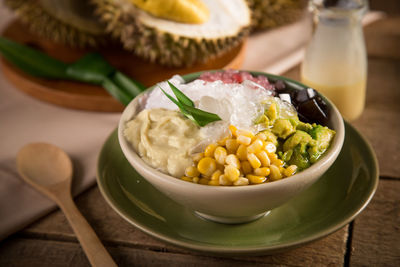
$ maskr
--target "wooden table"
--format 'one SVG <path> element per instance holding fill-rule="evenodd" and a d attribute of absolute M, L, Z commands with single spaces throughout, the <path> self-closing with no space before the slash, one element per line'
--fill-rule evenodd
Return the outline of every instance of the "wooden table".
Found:
<path fill-rule="evenodd" d="M 119 266 L 244 266 L 253 265 L 314 266 L 400 266 L 400 111 L 400 17 L 391 16 L 367 27 L 366 34 L 369 62 L 369 70 L 366 109 L 362 116 L 353 124 L 371 143 L 376 152 L 380 166 L 380 184 L 372 201 L 364 211 L 351 223 L 334 233 L 322 239 L 296 249 L 270 256 L 221 258 L 200 254 L 179 248 L 157 240 L 135 228 L 120 217 L 106 204 L 97 187 L 93 187 L 76 199 L 77 205 L 104 243 Z M 88 261 L 64 216 L 60 211 L 56 211 L 0 243 L 0 266 L 89 266 Z M 297 67 L 287 72 L 286 76 L 299 79 L 299 68 Z"/>

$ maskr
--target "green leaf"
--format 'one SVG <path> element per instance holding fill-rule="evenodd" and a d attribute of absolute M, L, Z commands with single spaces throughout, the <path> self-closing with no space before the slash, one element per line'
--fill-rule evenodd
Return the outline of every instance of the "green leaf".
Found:
<path fill-rule="evenodd" d="M 167 81 L 170 87 L 177 98 L 179 102 L 183 103 L 184 104 L 189 106 L 194 107 L 194 105 L 193 101 L 189 98 L 175 86 L 171 83 L 168 81 Z"/>
<path fill-rule="evenodd" d="M 160 88 L 165 95 L 174 103 L 175 103 L 183 114 L 188 118 L 197 124 L 196 120 L 193 117 L 185 108 L 183 104 L 177 101 L 177 100 L 167 93 L 161 88 Z"/>
<path fill-rule="evenodd" d="M 182 106 L 180 102 L 179 102 L 170 95 L 167 93 L 161 88 L 160 88 L 163 93 L 174 103 L 181 109 L 184 109 L 183 104 Z"/>
<path fill-rule="evenodd" d="M 34 76 L 51 79 L 75 80 L 92 84 L 101 85 L 110 94 L 124 105 L 128 104 L 134 97 L 145 89 L 143 85 L 131 79 L 118 71 L 112 66 L 98 53 L 91 53 L 87 54 L 74 63 L 68 64 L 53 58 L 44 53 L 37 50 L 2 37 L 0 37 L 0 53 L 10 62 L 26 73 Z"/>
<path fill-rule="evenodd" d="M 106 77 L 105 77 L 102 83 L 102 85 L 107 91 L 107 92 L 119 101 L 124 105 L 126 106 L 134 97 L 133 97 L 120 89 L 112 80 Z"/>
<path fill-rule="evenodd" d="M 212 113 L 201 110 L 187 105 L 183 104 L 184 107 L 187 112 L 189 112 L 196 121 L 199 126 L 204 126 L 212 122 L 222 120 L 217 114 Z"/>
<path fill-rule="evenodd" d="M 134 97 L 135 97 L 146 89 L 146 87 L 140 83 L 136 81 L 133 80 L 122 73 L 118 71 L 116 71 L 112 77 L 113 82 L 116 84 L 123 90 L 128 93 Z"/>
<path fill-rule="evenodd" d="M 110 76 L 116 71 L 114 67 L 109 64 L 100 54 L 96 53 L 89 53 L 84 56 L 77 61 L 69 65 L 65 73 L 72 79 L 80 81 L 85 82 L 101 85 L 106 77 Z"/>
<path fill-rule="evenodd" d="M 194 122 L 201 127 L 206 125 L 209 123 L 220 120 L 222 119 L 216 114 L 207 112 L 185 104 L 185 103 L 180 102 L 179 99 L 177 100 L 167 93 L 161 88 L 160 88 L 165 95 L 174 103 L 175 103 L 183 114 L 188 118 Z M 192 104 L 193 102 L 189 99 Z"/>
<path fill-rule="evenodd" d="M 53 79 L 66 79 L 68 78 L 65 72 L 66 72 L 67 64 L 63 62 L 53 58 L 44 53 L 37 50 L 10 40 L 4 37 L 0 37 L 0 51 L 7 60 L 19 68 L 23 71 L 34 76 L 36 76 Z"/>

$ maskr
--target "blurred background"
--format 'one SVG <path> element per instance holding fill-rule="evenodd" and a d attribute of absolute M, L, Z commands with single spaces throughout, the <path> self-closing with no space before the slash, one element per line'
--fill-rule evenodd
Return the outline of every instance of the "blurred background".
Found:
<path fill-rule="evenodd" d="M 0 141 L 0 240 L 7 237 L 0 244 L 0 265 L 9 266 L 86 266 L 88 263 L 74 235 L 60 211 L 56 211 L 54 204 L 35 192 L 19 180 L 15 168 L 15 156 L 19 148 L 29 142 L 42 141 L 54 143 L 65 149 L 72 156 L 76 169 L 73 190 L 78 206 L 115 258 L 125 265 L 131 266 L 138 262 L 142 264 L 210 266 L 276 265 L 299 266 L 327 265 L 336 266 L 398 266 L 400 251 L 399 207 L 400 199 L 400 141 L 400 125 L 398 121 L 400 114 L 400 0 L 369 0 L 369 11 L 363 18 L 363 29 L 368 67 L 366 81 L 365 108 L 351 123 L 371 144 L 379 161 L 380 183 L 374 199 L 357 219 L 326 238 L 284 253 L 271 256 L 240 258 L 221 258 L 201 255 L 171 246 L 148 235 L 133 227 L 116 214 L 105 202 L 95 184 L 95 177 L 98 152 L 106 139 L 115 128 L 124 105 L 100 85 L 80 81 L 52 80 L 27 74 L 2 57 L 0 81 Z M 132 2 L 127 0 L 94 0 L 90 6 L 89 1 L 23 0 L 1 0 L 0 5 L 0 28 L 2 36 L 43 52 L 55 59 L 68 63 L 74 62 L 90 52 L 97 52 L 115 68 L 146 87 L 177 74 L 182 74 L 209 69 L 238 68 L 268 72 L 285 76 L 300 81 L 305 50 L 313 35 L 312 16 L 307 10 L 308 2 L 302 0 L 234 1 L 239 8 L 228 10 L 225 23 L 216 23 L 211 27 L 188 31 L 185 27 L 171 27 L 170 21 L 187 19 L 178 12 L 171 18 L 165 18 L 166 14 L 159 14 L 155 21 L 132 7 Z M 202 19 L 213 14 L 203 10 L 184 23 L 201 24 Z M 239 17 L 234 24 L 228 19 L 233 14 Z M 252 12 L 253 16 L 247 21 L 245 12 Z M 221 26 L 222 31 L 211 31 Z M 161 31 L 151 30 L 158 27 Z"/>

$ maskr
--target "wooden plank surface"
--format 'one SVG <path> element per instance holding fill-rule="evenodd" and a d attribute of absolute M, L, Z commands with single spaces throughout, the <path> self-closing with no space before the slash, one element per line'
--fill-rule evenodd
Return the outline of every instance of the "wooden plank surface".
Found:
<path fill-rule="evenodd" d="M 343 266 L 342 260 L 337 257 L 330 258 L 330 256 L 320 252 L 317 245 L 314 249 L 307 249 L 314 254 L 307 253 L 308 257 L 297 257 L 304 251 L 299 251 L 291 256 L 286 254 L 264 257 L 240 258 L 223 258 L 200 255 L 177 253 L 165 251 L 156 251 L 124 246 L 107 246 L 108 250 L 116 262 L 120 266 L 202 266 L 206 267 L 233 266 L 283 266 L 321 266 L 325 265 L 336 266 Z M 5 245 L 0 246 L 0 266 L 39 266 L 43 267 L 50 266 L 90 266 L 85 256 L 78 243 L 49 240 L 35 239 L 14 238 Z M 332 252 L 329 254 L 334 254 L 336 247 L 331 247 Z"/>
<path fill-rule="evenodd" d="M 355 221 L 351 240 L 352 248 L 350 262 L 350 266 L 391 266 L 395 267 L 400 266 L 400 181 L 396 180 L 387 180 L 385 179 L 380 181 L 378 190 L 373 200 L 367 208 Z"/>
<path fill-rule="evenodd" d="M 122 247 L 129 249 L 147 251 L 162 251 L 163 253 L 183 255 L 191 254 L 193 259 L 197 259 L 199 265 L 203 260 L 204 255 L 199 253 L 176 247 L 156 239 L 142 232 L 124 220 L 108 206 L 97 188 L 93 188 L 76 199 L 77 205 L 82 213 L 103 241 L 105 245 Z M 283 253 L 270 256 L 252 257 L 237 257 L 233 258 L 238 262 L 233 266 L 238 266 L 245 262 L 252 262 L 276 264 L 280 263 L 285 265 L 296 266 L 309 266 L 313 263 L 318 263 L 322 264 L 328 260 L 333 265 L 342 265 L 345 252 L 346 252 L 347 226 L 328 237 L 301 247 Z M 18 235 L 19 237 L 31 239 L 48 240 L 55 240 L 67 242 L 77 242 L 73 233 L 64 216 L 60 211 L 56 211 L 32 225 Z M 224 258 L 217 262 L 232 262 L 228 258 Z M 154 258 L 153 262 L 158 262 Z"/>
<path fill-rule="evenodd" d="M 385 177 L 400 178 L 400 152 L 400 92 L 399 88 L 400 80 L 400 17 L 392 17 L 377 22 L 369 27 L 366 28 L 365 35 L 368 54 L 368 80 L 366 104 L 366 109 L 360 118 L 352 123 L 371 143 L 376 152 L 380 167 L 380 175 Z"/>

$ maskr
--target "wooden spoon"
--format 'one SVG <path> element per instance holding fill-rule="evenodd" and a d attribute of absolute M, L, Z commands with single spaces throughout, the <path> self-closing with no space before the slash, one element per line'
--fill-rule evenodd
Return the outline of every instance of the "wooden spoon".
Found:
<path fill-rule="evenodd" d="M 75 233 L 92 266 L 117 266 L 98 238 L 93 230 L 74 204 L 70 191 L 73 169 L 71 160 L 65 152 L 59 148 L 53 145 L 44 143 L 33 143 L 25 146 L 18 152 L 17 159 L 17 165 L 18 171 L 24 180 L 38 190 L 56 202 L 64 213 Z"/>

